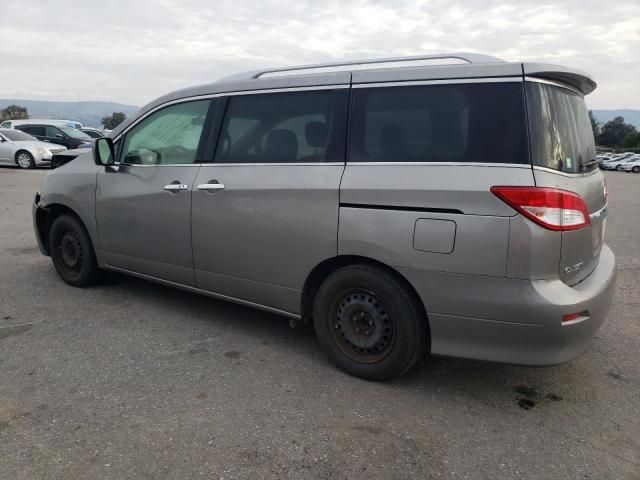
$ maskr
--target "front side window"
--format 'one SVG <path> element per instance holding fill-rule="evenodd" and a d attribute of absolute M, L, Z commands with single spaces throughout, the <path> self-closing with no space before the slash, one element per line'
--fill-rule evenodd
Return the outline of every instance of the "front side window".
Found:
<path fill-rule="evenodd" d="M 347 89 L 331 90 L 242 95 L 230 98 L 218 143 L 215 159 L 216 163 L 310 163 L 343 161 L 346 131 Z"/>
<path fill-rule="evenodd" d="M 150 115 L 135 126 L 126 135 L 121 155 L 122 162 L 130 164 L 153 165 L 190 164 L 195 162 L 196 154 L 210 102 L 209 100 L 201 100 L 182 103 L 166 107 Z"/>
<path fill-rule="evenodd" d="M 53 138 L 57 136 L 64 137 L 63 133 L 57 127 L 47 126 L 46 129 L 46 136 L 49 137 Z"/>
<path fill-rule="evenodd" d="M 504 83 L 481 83 L 365 88 L 355 89 L 350 138 L 349 162 L 462 162 L 485 163 L 528 163 L 523 94 L 522 84 L 517 82 Z"/>
<path fill-rule="evenodd" d="M 597 168 L 596 160 L 596 150 L 593 133 L 587 107 L 582 96 L 568 89 L 557 86 L 539 83 L 527 82 L 526 86 L 532 157 L 533 164 L 544 167 L 568 173 L 577 173 Z"/>
<path fill-rule="evenodd" d="M 83 140 L 90 140 L 89 136 L 83 132 L 77 129 L 69 127 L 61 127 L 61 130 L 68 136 L 72 138 Z"/>

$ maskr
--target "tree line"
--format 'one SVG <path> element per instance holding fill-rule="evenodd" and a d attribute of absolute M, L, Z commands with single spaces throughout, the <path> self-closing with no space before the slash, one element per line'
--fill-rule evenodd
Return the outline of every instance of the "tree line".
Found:
<path fill-rule="evenodd" d="M 29 114 L 27 108 L 19 105 L 10 105 L 5 108 L 0 110 L 0 122 L 7 120 L 20 120 L 29 119 Z M 112 114 L 102 118 L 101 121 L 104 129 L 111 130 L 116 127 L 126 119 L 126 115 L 122 112 L 113 112 Z"/>
<path fill-rule="evenodd" d="M 640 147 L 640 132 L 632 125 L 625 122 L 623 117 L 619 116 L 603 124 L 596 121 L 591 110 L 589 115 L 594 136 L 597 145 L 605 147 L 614 148 L 636 149 Z"/>

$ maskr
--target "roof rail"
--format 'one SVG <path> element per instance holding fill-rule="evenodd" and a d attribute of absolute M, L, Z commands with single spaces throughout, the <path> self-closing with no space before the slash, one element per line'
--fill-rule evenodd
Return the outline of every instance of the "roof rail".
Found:
<path fill-rule="evenodd" d="M 297 72 L 303 70 L 310 70 L 325 69 L 335 67 L 341 67 L 384 64 L 390 63 L 411 62 L 427 60 L 460 60 L 471 64 L 482 63 L 504 63 L 503 59 L 487 55 L 472 53 L 445 53 L 439 54 L 411 56 L 365 59 L 335 62 L 307 65 L 265 69 L 250 71 L 232 75 L 224 78 L 218 81 L 233 81 L 257 79 L 264 75 L 275 73 Z"/>

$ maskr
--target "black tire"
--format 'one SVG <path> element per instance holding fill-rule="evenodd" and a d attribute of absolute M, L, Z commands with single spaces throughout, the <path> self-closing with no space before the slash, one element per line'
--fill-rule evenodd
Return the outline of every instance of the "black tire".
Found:
<path fill-rule="evenodd" d="M 75 216 L 64 214 L 54 220 L 48 234 L 49 249 L 54 267 L 59 275 L 67 284 L 77 287 L 86 287 L 97 281 L 100 276 L 100 271 L 97 265 L 95 254 L 89 235 L 83 225 Z"/>
<path fill-rule="evenodd" d="M 333 363 L 349 374 L 369 380 L 385 380 L 405 373 L 420 359 L 427 349 L 429 342 L 427 319 L 421 304 L 414 294 L 393 275 L 381 269 L 366 265 L 351 265 L 333 272 L 322 284 L 315 298 L 313 309 L 313 322 L 318 341 Z"/>
<path fill-rule="evenodd" d="M 638 173 L 640 172 L 640 168 L 639 166 L 635 166 L 632 168 L 632 172 L 634 173 Z"/>
<path fill-rule="evenodd" d="M 26 169 L 34 169 L 36 166 L 35 161 L 32 155 L 28 152 L 24 150 L 19 150 L 21 151 L 16 152 L 15 159 L 16 164 L 19 168 Z"/>

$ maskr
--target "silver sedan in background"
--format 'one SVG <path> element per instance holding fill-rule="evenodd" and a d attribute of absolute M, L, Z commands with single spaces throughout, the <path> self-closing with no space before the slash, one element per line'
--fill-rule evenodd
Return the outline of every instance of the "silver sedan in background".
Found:
<path fill-rule="evenodd" d="M 0 164 L 7 164 L 16 165 L 23 169 L 34 168 L 40 165 L 49 165 L 53 155 L 67 149 L 64 146 L 40 141 L 36 138 L 24 132 L 14 129 L 0 129 Z"/>

